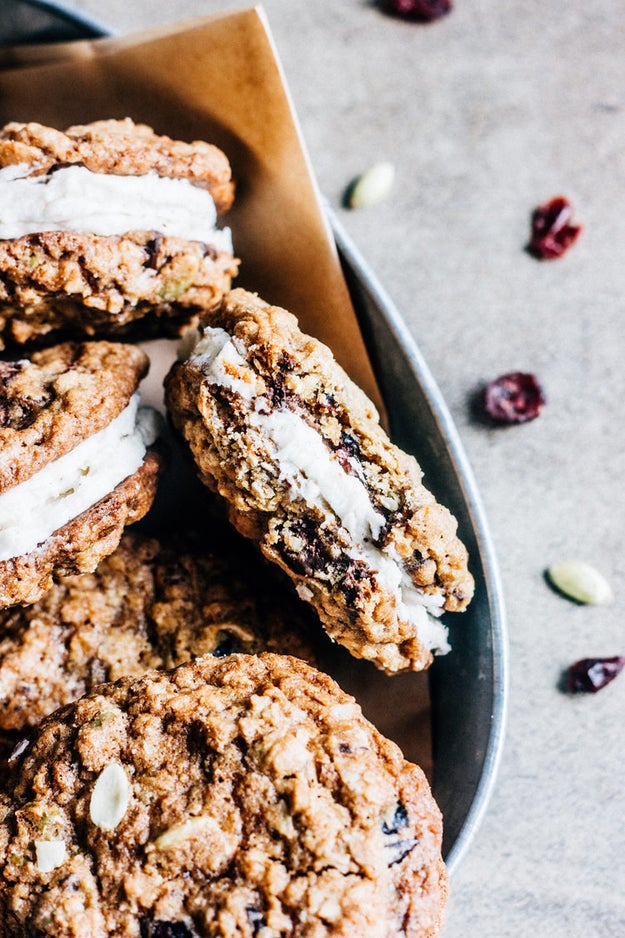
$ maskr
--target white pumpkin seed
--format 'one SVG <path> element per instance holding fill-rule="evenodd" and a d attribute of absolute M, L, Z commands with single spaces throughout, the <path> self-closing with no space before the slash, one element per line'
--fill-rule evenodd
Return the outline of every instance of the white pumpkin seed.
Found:
<path fill-rule="evenodd" d="M 22 740 L 18 742 L 12 751 L 7 760 L 10 764 L 17 761 L 30 745 L 30 740 L 26 739 L 22 739 Z"/>
<path fill-rule="evenodd" d="M 168 829 L 156 838 L 153 845 L 160 850 L 166 850 L 179 843 L 195 836 L 198 832 L 202 830 L 206 831 L 207 827 L 215 826 L 214 819 L 200 816 L 192 818 Z"/>
<path fill-rule="evenodd" d="M 115 762 L 111 762 L 102 771 L 95 782 L 90 801 L 90 819 L 98 827 L 104 830 L 114 830 L 124 817 L 130 801 L 131 787 L 123 767 Z"/>
<path fill-rule="evenodd" d="M 586 562 L 577 560 L 571 560 L 554 563 L 548 568 L 547 573 L 550 581 L 558 590 L 570 598 L 580 603 L 596 605 L 610 603 L 615 599 L 610 585 L 602 573 Z"/>
<path fill-rule="evenodd" d="M 399 501 L 396 496 L 388 495 L 379 495 L 379 500 L 384 507 L 388 510 L 393 512 L 398 510 L 399 506 Z"/>
<path fill-rule="evenodd" d="M 387 197 L 393 187 L 395 175 L 395 166 L 389 162 L 383 161 L 373 165 L 354 182 L 349 194 L 349 207 L 354 208 L 363 208 L 379 203 Z"/>
<path fill-rule="evenodd" d="M 39 872 L 47 873 L 52 871 L 61 865 L 65 861 L 66 855 L 66 846 L 64 840 L 37 840 L 35 844 L 36 859 Z"/>

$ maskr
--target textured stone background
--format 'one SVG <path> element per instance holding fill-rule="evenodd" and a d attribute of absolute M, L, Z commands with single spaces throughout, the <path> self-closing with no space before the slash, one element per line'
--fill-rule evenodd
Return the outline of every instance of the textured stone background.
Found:
<path fill-rule="evenodd" d="M 625 653 L 625 619 L 619 585 L 625 574 L 623 553 L 625 453 L 623 406 L 625 395 L 625 18 L 619 1 L 456 0 L 456 10 L 444 20 L 423 27 L 386 17 L 368 0 L 267 0 L 265 4 L 321 188 L 337 209 L 346 183 L 378 157 L 393 160 L 397 169 L 397 185 L 386 203 L 354 213 L 339 209 L 341 219 L 401 310 L 446 397 L 475 470 L 499 554 L 505 588 L 511 639 L 511 703 L 507 744 L 497 787 L 485 820 L 454 881 L 445 938 L 624 938 L 625 922 L 625 675 L 594 698 L 570 699 L 556 689 L 562 667 L 579 656 Z M 469 400 L 476 388 L 502 371 L 533 370 L 545 384 L 549 404 L 540 420 L 519 428 L 491 430 L 471 420 Z M 559 192 L 572 198 L 585 229 L 577 245 L 562 260 L 540 264 L 523 252 L 532 207 Z M 74 4 L 122 32 L 244 5 L 223 0 L 83 0 Z M 604 608 L 580 608 L 549 591 L 542 578 L 545 565 L 568 556 L 582 556 L 605 570 L 616 589 L 616 603 Z"/>

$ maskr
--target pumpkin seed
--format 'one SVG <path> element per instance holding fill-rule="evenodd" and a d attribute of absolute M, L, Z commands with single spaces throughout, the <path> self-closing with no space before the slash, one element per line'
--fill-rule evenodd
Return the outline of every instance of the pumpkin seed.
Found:
<path fill-rule="evenodd" d="M 395 175 L 395 166 L 389 162 L 381 161 L 373 165 L 354 182 L 349 190 L 348 203 L 351 208 L 362 208 L 371 206 L 384 200 L 388 195 L 393 187 Z"/>
<path fill-rule="evenodd" d="M 568 597 L 580 603 L 594 605 L 611 603 L 614 598 L 612 590 L 610 585 L 602 573 L 588 563 L 578 560 L 556 562 L 550 566 L 547 571 L 548 578 L 556 589 Z"/>
<path fill-rule="evenodd" d="M 90 818 L 95 825 L 104 830 L 114 830 L 124 817 L 130 801 L 131 787 L 123 767 L 115 762 L 111 762 L 102 771 L 98 777 L 94 786 L 90 803 Z"/>

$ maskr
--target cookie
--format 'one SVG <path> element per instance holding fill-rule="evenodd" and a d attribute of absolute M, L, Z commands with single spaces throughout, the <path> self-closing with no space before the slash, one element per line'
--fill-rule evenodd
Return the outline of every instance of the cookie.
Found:
<path fill-rule="evenodd" d="M 227 501 L 231 520 L 239 531 L 256 541 L 265 555 L 290 575 L 301 598 L 314 605 L 329 635 L 356 656 L 369 659 L 388 672 L 428 667 L 434 654 L 449 650 L 445 628 L 438 617 L 444 611 L 463 611 L 473 594 L 473 581 L 467 566 L 467 551 L 456 535 L 456 521 L 423 485 L 417 460 L 390 443 L 372 403 L 337 364 L 328 348 L 300 331 L 294 316 L 240 289 L 230 293 L 186 360 L 175 364 L 166 379 L 166 399 L 174 423 L 189 444 L 203 481 Z"/>
<path fill-rule="evenodd" d="M 446 898 L 446 875 L 441 856 L 441 818 L 423 773 L 365 719 L 355 701 L 326 676 L 293 657 L 265 654 L 257 656 L 204 657 L 170 672 L 151 672 L 143 678 L 106 685 L 45 720 L 33 742 L 15 757 L 0 799 L 0 916 L 6 936 L 72 936 L 258 938 L 281 936 L 327 938 L 429 938 L 439 930 Z"/>
<path fill-rule="evenodd" d="M 183 548 L 127 531 L 115 552 L 103 560 L 93 573 L 61 578 L 36 604 L 0 611 L 0 733 L 8 734 L 10 749 L 17 740 L 15 734 L 27 732 L 53 711 L 92 691 L 98 684 L 129 676 L 140 676 L 152 668 L 170 668 L 207 653 L 220 657 L 237 652 L 258 653 L 265 650 L 294 655 L 314 662 L 315 652 L 305 633 L 308 625 L 297 597 L 290 598 L 255 556 L 249 557 L 245 545 L 220 544 L 212 550 Z"/>
<path fill-rule="evenodd" d="M 155 440 L 155 413 L 139 407 L 138 384 L 149 368 L 146 354 L 134 346 L 109 342 L 67 343 L 34 354 L 30 359 L 0 363 L 0 608 L 35 602 L 60 576 L 93 571 L 101 559 L 115 550 L 125 526 L 145 516 L 154 498 L 161 458 L 147 446 Z"/>
<path fill-rule="evenodd" d="M 232 205 L 234 190 L 229 163 L 220 149 L 202 141 L 177 142 L 127 118 L 70 127 L 64 132 L 35 123 L 8 123 L 0 132 L 0 341 L 23 343 L 63 328 L 81 336 L 125 334 L 140 320 L 155 333 L 175 333 L 219 302 L 237 271 L 229 230 L 216 228 L 217 216 Z"/>

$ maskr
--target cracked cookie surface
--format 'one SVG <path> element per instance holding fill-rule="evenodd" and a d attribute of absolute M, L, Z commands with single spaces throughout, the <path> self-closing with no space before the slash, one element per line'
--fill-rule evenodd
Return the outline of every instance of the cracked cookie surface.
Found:
<path fill-rule="evenodd" d="M 53 711 L 94 690 L 98 684 L 141 675 L 151 669 L 171 668 L 209 652 L 219 658 L 236 652 L 255 653 L 266 651 L 286 653 L 315 662 L 313 646 L 306 636 L 306 608 L 280 588 L 258 557 L 248 556 L 247 545 L 222 543 L 211 551 L 182 543 L 164 543 L 127 531 L 115 552 L 104 559 L 93 573 L 63 577 L 34 605 L 0 611 L 0 732 L 8 733 L 15 744 L 21 732 L 27 732 Z"/>
<path fill-rule="evenodd" d="M 156 134 L 152 128 L 126 118 L 119 120 L 102 120 L 82 125 L 73 125 L 63 131 L 33 122 L 9 122 L 0 131 L 0 167 L 23 164 L 29 164 L 37 174 L 48 172 L 53 166 L 80 164 L 93 172 L 117 175 L 141 175 L 151 172 L 170 178 L 184 178 L 210 192 L 220 213 L 231 207 L 234 197 L 234 186 L 227 157 L 219 148 L 203 141 L 186 142 L 173 140 L 169 136 Z"/>
<path fill-rule="evenodd" d="M 473 581 L 467 567 L 467 551 L 456 535 L 457 521 L 422 484 L 418 462 L 390 442 L 370 401 L 337 364 L 328 348 L 300 331 L 294 316 L 242 290 L 231 291 L 186 361 L 174 364 L 166 380 L 166 399 L 174 424 L 188 442 L 203 481 L 226 500 L 234 526 L 258 543 L 263 553 L 290 574 L 301 597 L 314 605 L 329 635 L 357 656 L 369 659 L 388 672 L 428 667 L 434 651 L 447 651 L 446 632 L 437 617 L 443 611 L 462 611 L 472 597 Z"/>
<path fill-rule="evenodd" d="M 210 655 L 170 672 L 151 672 L 143 678 L 105 686 L 45 720 L 32 744 L 15 757 L 1 799 L 0 846 L 0 912 L 6 936 L 158 936 L 229 938 L 340 938 L 431 938 L 440 928 L 446 896 L 446 876 L 440 853 L 441 820 L 424 775 L 364 718 L 357 704 L 329 678 L 296 659 L 266 653 L 261 656 L 235 655 L 218 660 Z"/>

